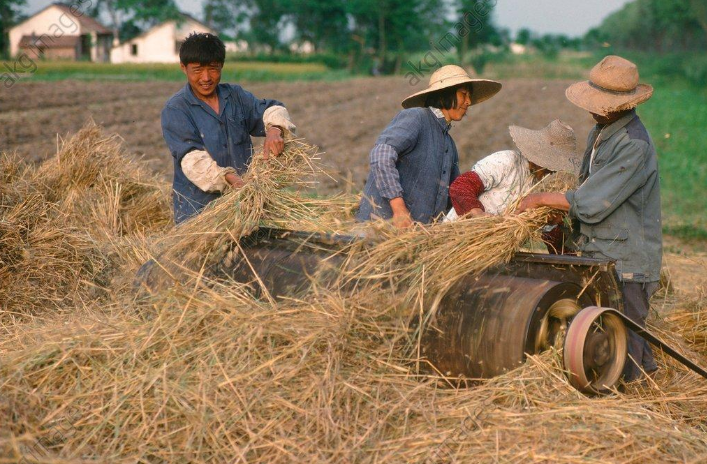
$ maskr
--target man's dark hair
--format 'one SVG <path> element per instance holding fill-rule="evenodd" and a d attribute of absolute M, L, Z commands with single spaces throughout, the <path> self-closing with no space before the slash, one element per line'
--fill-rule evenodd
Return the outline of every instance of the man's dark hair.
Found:
<path fill-rule="evenodd" d="M 458 89 L 466 87 L 471 95 L 473 90 L 471 83 L 465 83 L 430 93 L 426 98 L 424 106 L 427 107 L 432 107 L 445 110 L 457 108 L 458 105 L 456 93 Z"/>
<path fill-rule="evenodd" d="M 225 62 L 225 44 L 216 36 L 209 33 L 195 33 L 189 35 L 182 44 L 179 51 L 180 62 L 185 66 L 191 63 L 197 63 L 204 65 L 215 62 L 222 64 Z"/>

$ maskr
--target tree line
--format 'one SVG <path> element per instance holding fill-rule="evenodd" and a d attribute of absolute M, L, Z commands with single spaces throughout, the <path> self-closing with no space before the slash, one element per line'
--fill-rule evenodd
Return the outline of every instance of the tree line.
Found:
<path fill-rule="evenodd" d="M 704 51 L 707 46 L 707 0 L 634 0 L 606 18 L 599 27 L 591 30 L 586 34 L 585 41 L 590 45 L 610 44 L 614 48 L 658 52 Z"/>
<path fill-rule="evenodd" d="M 512 41 L 509 31 L 495 26 L 491 16 L 498 0 L 203 0 L 202 20 L 228 39 L 247 41 L 250 51 L 268 56 L 287 55 L 291 41 L 310 44 L 315 53 L 333 57 L 337 64 L 353 70 L 370 67 L 381 73 L 399 72 L 410 55 L 417 54 L 432 60 L 468 64 L 485 57 L 475 51 L 482 45 L 504 48 Z M 564 48 L 585 49 L 597 48 L 608 43 L 615 47 L 661 52 L 691 50 L 703 50 L 707 45 L 707 0 L 634 0 L 606 18 L 600 26 L 591 30 L 583 37 L 572 38 L 555 34 L 537 35 L 526 29 L 520 30 L 512 40 L 550 54 Z M 107 22 L 121 40 L 126 40 L 162 21 L 181 18 L 175 0 L 93 0 L 88 13 Z M 21 12 L 27 0 L 0 0 L 0 54 L 8 49 L 7 30 L 24 18 Z"/>

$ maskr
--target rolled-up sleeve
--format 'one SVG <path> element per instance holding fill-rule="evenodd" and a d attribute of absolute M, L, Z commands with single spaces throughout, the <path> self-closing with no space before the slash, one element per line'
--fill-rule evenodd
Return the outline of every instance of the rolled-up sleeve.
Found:
<path fill-rule="evenodd" d="M 199 130 L 188 115 L 183 111 L 175 107 L 167 105 L 162 111 L 161 116 L 161 124 L 164 138 L 173 157 L 180 163 L 185 155 L 193 151 L 201 151 L 205 150 L 205 146 Z"/>
<path fill-rule="evenodd" d="M 618 148 L 615 155 L 608 160 L 605 165 L 593 172 L 577 190 L 566 191 L 565 196 L 570 206 L 569 215 L 587 224 L 595 224 L 601 222 L 607 217 L 632 194 L 646 182 L 646 177 L 643 173 L 648 145 L 645 141 L 638 140 L 632 140 Z"/>
<path fill-rule="evenodd" d="M 262 117 L 265 127 L 266 132 L 270 127 L 278 127 L 287 133 L 294 135 L 296 132 L 296 126 L 292 121 L 288 111 L 285 107 L 277 105 L 267 108 Z"/>
<path fill-rule="evenodd" d="M 192 151 L 183 157 L 181 164 L 182 169 L 186 177 L 201 190 L 207 192 L 223 192 L 228 185 L 225 176 L 229 173 L 236 173 L 235 169 L 231 167 L 220 167 L 212 157 L 205 151 Z"/>

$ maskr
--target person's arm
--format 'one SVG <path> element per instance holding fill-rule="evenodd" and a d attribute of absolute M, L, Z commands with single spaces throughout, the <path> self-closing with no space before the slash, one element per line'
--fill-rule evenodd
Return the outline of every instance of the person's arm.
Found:
<path fill-rule="evenodd" d="M 582 222 L 588 224 L 595 224 L 601 222 L 614 211 L 632 194 L 645 183 L 646 177 L 642 172 L 645 162 L 646 151 L 648 146 L 646 142 L 639 140 L 632 140 L 619 147 L 613 157 L 607 161 L 605 165 L 591 174 L 577 190 L 570 190 L 564 193 L 543 193 L 531 195 L 525 198 L 518 209 L 519 212 L 541 206 L 546 206 L 564 211 L 568 211 L 570 216 L 578 219 Z"/>
<path fill-rule="evenodd" d="M 244 185 L 241 178 L 232 167 L 220 167 L 212 157 L 206 151 L 200 150 L 196 150 L 185 155 L 181 162 L 181 166 L 185 176 L 201 190 L 207 192 L 223 192 L 229 185 L 235 188 L 239 188 Z"/>
<path fill-rule="evenodd" d="M 210 192 L 222 192 L 228 184 L 239 186 L 240 179 L 233 168 L 225 168 L 218 166 L 205 149 L 200 133 L 191 119 L 186 113 L 175 107 L 167 106 L 162 110 L 161 119 L 163 135 L 172 155 L 179 163 L 187 179 L 203 191 Z"/>
<path fill-rule="evenodd" d="M 402 228 L 409 227 L 412 223 L 409 211 L 403 200 L 403 191 L 397 166 L 398 158 L 409 152 L 416 145 L 422 122 L 423 112 L 416 109 L 401 111 L 386 128 L 379 137 L 376 144 L 370 153 L 370 168 L 373 175 L 379 192 L 382 198 L 389 201 L 393 215 L 393 223 L 398 227 Z"/>
<path fill-rule="evenodd" d="M 525 211 L 538 208 L 538 207 L 545 206 L 565 212 L 569 211 L 570 205 L 566 198 L 566 194 L 558 192 L 546 192 L 542 193 L 530 194 L 523 198 L 515 212 L 519 214 Z"/>
<path fill-rule="evenodd" d="M 477 172 L 469 171 L 457 177 L 455 181 L 451 184 L 449 192 L 452 204 L 458 216 L 469 214 L 473 217 L 478 217 L 486 215 L 485 209 L 478 197 L 483 193 L 485 189 L 482 181 Z"/>
<path fill-rule="evenodd" d="M 403 228 L 411 224 L 410 214 L 403 200 L 403 190 L 400 182 L 399 173 L 396 166 L 398 158 L 398 154 L 392 146 L 385 144 L 378 144 L 371 150 L 370 157 L 370 168 L 374 178 L 376 186 L 382 198 L 388 200 L 393 214 L 393 221 L 396 226 Z"/>
<path fill-rule="evenodd" d="M 265 136 L 264 148 L 263 153 L 266 158 L 272 153 L 275 157 L 284 151 L 284 136 L 295 133 L 296 127 L 292 122 L 288 112 L 283 103 L 272 99 L 258 99 L 251 93 L 238 86 L 234 86 L 234 92 L 238 93 L 243 107 L 249 134 L 253 136 Z"/>

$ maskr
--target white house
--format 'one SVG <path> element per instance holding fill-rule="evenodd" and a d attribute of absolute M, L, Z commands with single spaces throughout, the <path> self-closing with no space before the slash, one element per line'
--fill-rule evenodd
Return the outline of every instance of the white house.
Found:
<path fill-rule="evenodd" d="M 182 21 L 170 20 L 155 26 L 147 31 L 128 41 L 113 47 L 110 54 L 111 62 L 116 63 L 179 63 L 179 48 L 188 35 L 193 32 L 204 33 L 215 33 L 210 28 L 187 14 L 182 14 Z"/>
<path fill-rule="evenodd" d="M 112 32 L 93 18 L 89 17 L 79 3 L 71 6 L 63 3 L 52 3 L 46 7 L 9 30 L 10 52 L 12 56 L 19 56 L 23 53 L 33 59 L 41 57 L 77 60 L 84 59 L 95 61 L 105 61 L 109 59 L 113 36 Z"/>

